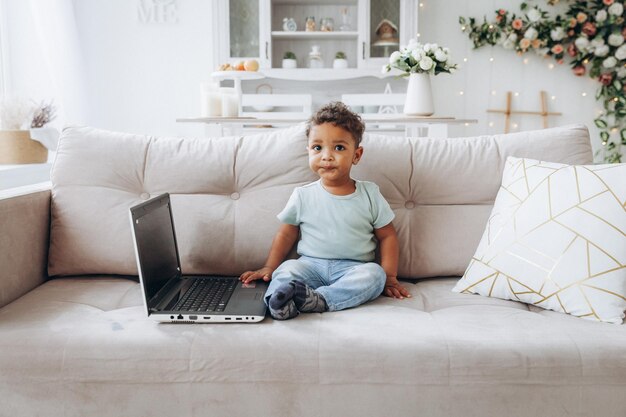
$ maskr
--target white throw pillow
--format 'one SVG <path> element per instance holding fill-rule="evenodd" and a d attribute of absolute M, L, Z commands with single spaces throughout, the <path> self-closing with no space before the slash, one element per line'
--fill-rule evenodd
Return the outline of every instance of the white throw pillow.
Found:
<path fill-rule="evenodd" d="M 506 162 L 501 186 L 481 241 L 472 260 L 453 291 L 514 300 L 588 319 L 622 324 L 626 302 L 626 164 L 588 165 L 575 166 L 509 157 Z"/>

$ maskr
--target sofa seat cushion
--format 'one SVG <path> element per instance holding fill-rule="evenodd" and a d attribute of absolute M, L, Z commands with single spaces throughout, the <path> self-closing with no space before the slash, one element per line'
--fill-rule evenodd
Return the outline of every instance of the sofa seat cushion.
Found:
<path fill-rule="evenodd" d="M 189 325 L 158 324 L 146 317 L 138 284 L 135 280 L 109 277 L 53 279 L 0 311 L 0 385 L 53 381 L 110 383 L 189 382 L 257 383 L 287 382 L 296 384 L 304 374 L 309 382 L 324 384 L 352 384 L 356 381 L 365 384 L 434 385 L 463 384 L 547 384 L 582 386 L 599 383 L 626 384 L 626 326 L 590 322 L 562 314 L 528 306 L 518 302 L 450 292 L 457 278 L 430 279 L 406 284 L 413 295 L 412 299 L 396 300 L 384 297 L 355 309 L 325 314 L 304 314 L 294 320 L 282 322 L 268 318 L 259 324 Z"/>

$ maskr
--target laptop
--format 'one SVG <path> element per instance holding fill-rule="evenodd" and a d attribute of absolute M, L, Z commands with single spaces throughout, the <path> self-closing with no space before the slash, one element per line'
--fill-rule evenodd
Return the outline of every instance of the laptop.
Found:
<path fill-rule="evenodd" d="M 209 323 L 258 322 L 264 319 L 266 312 L 264 296 L 268 286 L 267 282 L 260 280 L 244 285 L 234 276 L 198 275 L 186 275 L 182 273 L 173 220 L 170 194 L 166 193 L 130 208 L 130 214 L 138 271 L 148 317 L 160 322 L 175 323 Z"/>

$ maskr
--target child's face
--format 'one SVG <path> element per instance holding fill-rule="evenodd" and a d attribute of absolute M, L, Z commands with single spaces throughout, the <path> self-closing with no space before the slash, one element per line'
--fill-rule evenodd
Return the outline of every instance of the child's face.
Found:
<path fill-rule="evenodd" d="M 322 123 L 324 124 L 312 126 L 309 135 L 308 145 L 309 161 L 310 168 L 319 175 L 325 185 L 341 185 L 345 182 L 350 180 L 350 172 L 352 165 L 356 165 L 359 161 L 363 152 L 363 147 L 356 147 L 355 140 L 351 133 L 330 123 Z"/>

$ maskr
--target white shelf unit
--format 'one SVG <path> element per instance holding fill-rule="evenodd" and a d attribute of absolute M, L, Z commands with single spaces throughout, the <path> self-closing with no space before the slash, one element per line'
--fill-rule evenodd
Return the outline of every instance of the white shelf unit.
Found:
<path fill-rule="evenodd" d="M 350 71 L 344 74 L 354 78 L 368 75 L 379 70 L 387 61 L 386 52 L 391 53 L 394 47 L 383 49 L 373 45 L 377 38 L 373 32 L 382 18 L 390 17 L 399 28 L 399 44 L 405 44 L 418 33 L 418 0 L 214 0 L 217 7 L 213 23 L 217 29 L 214 47 L 216 64 L 231 63 L 252 58 L 258 59 L 262 70 L 269 69 L 273 72 L 281 67 L 285 52 L 294 52 L 298 63 L 297 71 L 308 68 L 308 55 L 314 45 L 320 48 L 325 69 L 331 68 L 336 53 L 340 51 L 345 53 Z M 231 43 L 230 34 L 238 36 L 239 30 L 231 30 L 231 22 L 239 22 L 249 41 L 247 51 L 251 51 L 250 44 L 259 49 L 245 56 L 233 56 L 233 51 L 237 50 Z M 315 17 L 317 30 L 323 18 L 332 18 L 334 22 L 334 32 L 304 32 L 305 22 L 308 16 Z M 296 20 L 297 32 L 283 32 L 283 20 L 286 16 Z M 259 10 L 255 13 L 243 13 L 233 17 L 229 13 L 247 2 L 251 10 Z M 342 10 L 347 10 L 350 20 L 351 28 L 347 31 L 339 31 L 342 24 Z M 244 24 L 239 21 L 240 15 L 254 16 L 258 19 Z M 258 28 L 258 37 L 249 31 L 250 27 Z M 284 74 L 289 75 L 291 80 L 303 78 L 293 78 L 290 71 L 285 70 Z M 277 76 L 282 73 L 276 71 L 273 75 Z"/>

